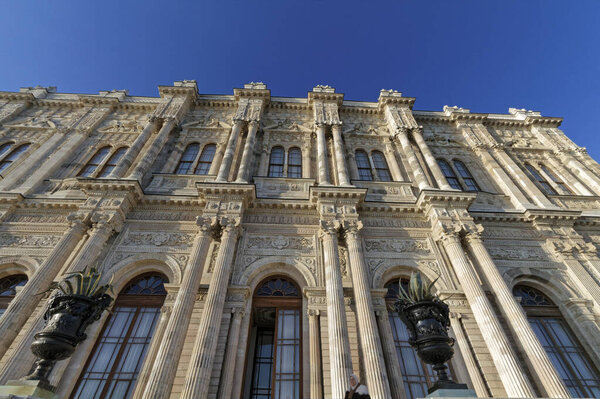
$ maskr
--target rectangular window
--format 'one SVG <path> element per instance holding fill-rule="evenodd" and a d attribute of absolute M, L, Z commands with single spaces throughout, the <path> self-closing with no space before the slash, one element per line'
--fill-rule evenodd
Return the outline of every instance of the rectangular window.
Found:
<path fill-rule="evenodd" d="M 279 309 L 277 318 L 278 322 L 277 329 L 277 340 L 276 345 L 277 349 L 276 358 L 274 395 L 274 399 L 300 399 L 300 310 L 287 310 Z"/>

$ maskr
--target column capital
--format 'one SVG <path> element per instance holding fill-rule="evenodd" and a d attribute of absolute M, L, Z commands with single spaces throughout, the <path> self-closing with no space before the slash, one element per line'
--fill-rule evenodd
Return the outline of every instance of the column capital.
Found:
<path fill-rule="evenodd" d="M 240 306 L 236 306 L 231 308 L 231 312 L 234 318 L 235 317 L 242 318 L 245 316 L 246 312 L 245 308 Z"/>
<path fill-rule="evenodd" d="M 484 227 L 480 224 L 475 224 L 471 225 L 463 225 L 462 228 L 464 232 L 464 236 L 467 242 L 471 243 L 472 242 L 481 242 L 482 240 L 482 234 L 484 230 Z"/>
<path fill-rule="evenodd" d="M 319 233 L 321 237 L 326 236 L 337 236 L 341 227 L 341 223 L 337 220 L 333 219 L 335 220 L 321 220 L 320 223 L 320 229 Z"/>
<path fill-rule="evenodd" d="M 241 224 L 241 220 L 240 216 L 233 216 L 229 215 L 227 216 L 223 216 L 219 217 L 219 224 L 222 230 L 222 235 L 230 235 L 239 232 Z"/>
<path fill-rule="evenodd" d="M 123 225 L 123 217 L 116 213 L 94 213 L 90 218 L 93 230 L 104 230 L 108 233 L 116 232 L 120 232 Z"/>
<path fill-rule="evenodd" d="M 216 216 L 197 216 L 196 220 L 196 224 L 199 228 L 198 233 L 199 235 L 203 235 L 207 236 L 213 233 L 214 230 L 218 223 Z"/>
<path fill-rule="evenodd" d="M 260 125 L 260 121 L 258 120 L 251 120 L 248 122 L 248 126 L 251 127 L 258 129 L 259 125 Z"/>
<path fill-rule="evenodd" d="M 358 220 L 345 220 L 341 222 L 341 227 L 343 231 L 345 239 L 347 240 L 350 238 L 355 240 L 358 239 L 358 236 L 363 227 L 362 221 Z"/>
<path fill-rule="evenodd" d="M 73 212 L 67 216 L 67 220 L 69 224 L 72 229 L 80 229 L 86 231 L 91 225 L 89 218 L 89 213 L 83 212 Z"/>
<path fill-rule="evenodd" d="M 316 309 L 307 308 L 307 316 L 312 317 L 310 318 L 315 318 L 319 316 L 320 316 L 320 310 Z"/>

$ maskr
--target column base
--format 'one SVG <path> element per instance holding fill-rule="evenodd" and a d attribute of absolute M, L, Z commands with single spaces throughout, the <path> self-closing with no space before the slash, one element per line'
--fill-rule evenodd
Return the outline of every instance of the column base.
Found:
<path fill-rule="evenodd" d="M 475 391 L 467 388 L 466 384 L 455 384 L 458 386 L 464 386 L 464 388 L 443 388 L 437 389 L 426 396 L 426 398 L 477 398 Z"/>
<path fill-rule="evenodd" d="M 55 389 L 53 386 L 45 382 L 37 380 L 10 380 L 4 385 L 0 386 L 0 399 L 18 398 L 37 399 L 58 399 L 58 397 L 54 391 Z"/>

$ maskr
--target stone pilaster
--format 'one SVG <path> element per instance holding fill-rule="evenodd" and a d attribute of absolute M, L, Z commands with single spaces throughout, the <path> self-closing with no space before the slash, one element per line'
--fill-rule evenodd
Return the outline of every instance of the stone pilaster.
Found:
<path fill-rule="evenodd" d="M 373 399 L 385 399 L 390 397 L 391 393 L 387 382 L 388 378 L 384 363 L 381 357 L 382 350 L 373 307 L 373 303 L 370 290 L 369 279 L 359 236 L 359 231 L 362 227 L 362 222 L 344 222 L 344 233 L 348 251 L 350 268 L 354 291 L 354 297 L 361 345 L 364 358 L 364 365 L 367 379 L 366 384 Z"/>
<path fill-rule="evenodd" d="M 230 134 L 224 154 L 217 176 L 216 181 L 219 182 L 227 182 L 233 160 L 234 155 L 236 148 L 237 142 L 244 122 L 241 120 L 234 120 L 233 126 Z"/>
<path fill-rule="evenodd" d="M 189 260 L 183 275 L 180 287 L 167 325 L 161 340 L 161 344 L 154 362 L 162 367 L 154 367 L 151 372 L 144 393 L 143 397 L 154 398 L 167 398 L 170 393 L 178 362 L 184 342 L 196 297 L 200 284 L 203 268 L 211 241 L 211 231 L 216 221 L 210 218 L 198 217 L 197 222 L 199 229 L 194 242 Z"/>
<path fill-rule="evenodd" d="M 321 363 L 321 350 L 320 335 L 319 318 L 320 312 L 315 309 L 308 309 L 309 327 L 309 332 L 310 372 L 310 399 L 323 399 Z"/>
<path fill-rule="evenodd" d="M 312 132 L 306 135 L 304 142 L 304 147 L 302 150 L 302 178 L 312 178 Z"/>
<path fill-rule="evenodd" d="M 240 330 L 242 319 L 245 313 L 244 309 L 240 307 L 232 308 L 232 319 L 230 325 L 224 361 L 223 362 L 218 399 L 230 399 L 232 394 L 233 383 L 235 371 L 235 366 L 238 350 L 238 346 L 240 334 Z"/>
<path fill-rule="evenodd" d="M 316 126 L 317 132 L 316 131 L 317 139 L 317 150 L 318 182 L 319 185 L 330 185 L 329 175 L 328 170 L 328 157 L 326 140 L 325 135 L 325 124 L 319 124 Z"/>
<path fill-rule="evenodd" d="M 259 122 L 255 121 L 251 121 L 248 125 L 248 131 L 240 165 L 236 182 L 241 183 L 248 183 L 250 177 L 250 169 L 252 164 L 257 131 L 259 126 Z"/>
<path fill-rule="evenodd" d="M 52 251 L 25 285 L 11 302 L 6 310 L 0 319 L 0 359 L 4 355 L 15 337 L 16 337 L 27 320 L 33 313 L 40 299 L 38 294 L 47 290 L 52 282 L 79 242 L 80 242 L 88 227 L 85 221 L 73 214 L 70 218 L 72 225 L 68 228 Z"/>
<path fill-rule="evenodd" d="M 140 135 L 134 141 L 118 164 L 113 170 L 109 176 L 109 178 L 120 178 L 125 174 L 134 162 L 151 135 L 155 132 L 158 127 L 158 118 L 151 116 Z"/>
<path fill-rule="evenodd" d="M 510 342 L 493 310 L 492 306 L 483 289 L 463 250 L 458 233 L 454 232 L 440 232 L 438 238 L 442 243 L 466 296 L 491 355 L 508 397 L 532 398 L 536 396 L 534 391 L 519 363 L 516 353 L 512 350 Z"/>
<path fill-rule="evenodd" d="M 203 398 L 207 396 L 213 365 L 226 296 L 228 283 L 234 259 L 235 247 L 239 233 L 240 217 L 222 217 L 220 221 L 222 228 L 221 245 L 220 245 L 199 326 L 181 398 L 190 399 Z"/>
<path fill-rule="evenodd" d="M 338 184 L 342 186 L 350 186 L 350 180 L 349 182 L 347 167 L 345 159 L 345 155 L 344 146 L 341 133 L 341 125 L 333 125 L 332 130 L 334 149 L 337 168 L 338 176 Z"/>
<path fill-rule="evenodd" d="M 395 152 L 394 148 L 393 139 L 390 138 L 390 141 L 386 143 L 385 149 L 386 157 L 388 163 L 391 171 L 393 181 L 402 181 L 404 180 Z M 351 159 L 355 161 L 354 158 Z M 353 166 L 356 168 L 356 165 Z"/>
<path fill-rule="evenodd" d="M 422 134 L 422 127 L 412 128 L 412 133 L 414 140 L 422 154 L 428 166 L 432 173 L 434 178 L 437 183 L 439 188 L 445 190 L 452 190 L 453 188 L 449 185 L 438 164 L 435 158 L 425 141 Z"/>
<path fill-rule="evenodd" d="M 407 159 L 413 175 L 414 181 L 421 190 L 427 188 L 431 188 L 427 180 L 425 172 L 415 154 L 408 137 L 406 128 L 401 127 L 396 130 L 395 136 L 400 143 L 402 150 L 404 155 Z"/>
<path fill-rule="evenodd" d="M 403 379 L 398 357 L 391 328 L 388 314 L 386 310 L 384 309 L 376 311 L 377 324 L 380 332 L 383 355 L 385 361 L 392 399 L 406 399 L 406 393 L 403 384 Z"/>
<path fill-rule="evenodd" d="M 467 234 L 466 241 L 476 260 L 487 284 L 495 295 L 500 309 L 513 335 L 524 354 L 529 367 L 540 387 L 544 390 L 547 397 L 556 398 L 566 398 L 570 396 L 568 391 L 530 325 L 524 312 L 521 307 L 515 300 L 510 290 L 503 279 L 477 232 Z"/>
<path fill-rule="evenodd" d="M 176 119 L 170 117 L 165 119 L 162 126 L 158 132 L 154 137 L 149 147 L 147 148 L 142 157 L 134 168 L 126 178 L 132 179 L 141 180 L 149 170 L 167 141 L 171 132 L 177 124 Z"/>
<path fill-rule="evenodd" d="M 326 280 L 327 312 L 329 347 L 332 395 L 333 399 L 342 399 L 348 383 L 348 377 L 352 372 L 352 366 L 346 316 L 345 312 L 342 282 L 339 260 L 338 243 L 338 236 L 339 222 L 333 221 L 321 221 L 321 233 Z"/>

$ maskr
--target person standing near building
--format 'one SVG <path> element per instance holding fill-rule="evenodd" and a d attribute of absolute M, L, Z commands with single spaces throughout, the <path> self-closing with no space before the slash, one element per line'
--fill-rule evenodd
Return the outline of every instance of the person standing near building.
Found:
<path fill-rule="evenodd" d="M 358 378 L 355 374 L 351 374 L 349 380 L 350 384 L 350 388 L 346 392 L 345 399 L 370 399 L 370 394 L 369 396 L 368 390 L 366 386 L 360 383 Z"/>

